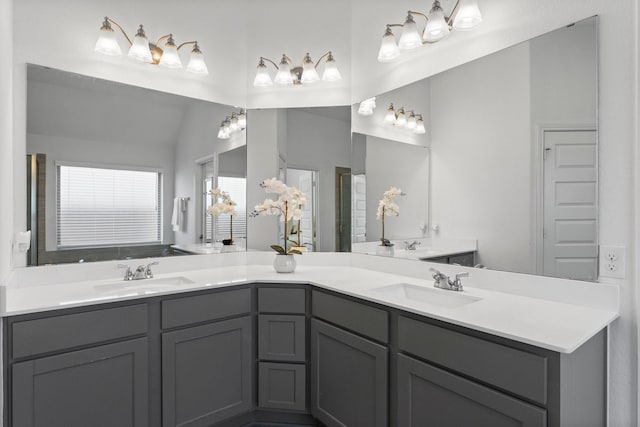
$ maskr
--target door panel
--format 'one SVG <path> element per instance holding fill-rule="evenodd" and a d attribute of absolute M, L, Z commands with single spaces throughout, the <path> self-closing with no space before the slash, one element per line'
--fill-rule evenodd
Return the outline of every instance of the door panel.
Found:
<path fill-rule="evenodd" d="M 544 171 L 544 194 L 543 275 L 576 279 L 595 280 L 597 276 L 597 161 L 596 132 L 592 130 L 545 130 L 543 135 L 545 152 Z"/>

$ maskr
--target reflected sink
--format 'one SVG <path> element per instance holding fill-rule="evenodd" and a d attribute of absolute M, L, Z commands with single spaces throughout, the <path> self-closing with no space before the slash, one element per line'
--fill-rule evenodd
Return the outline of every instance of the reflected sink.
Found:
<path fill-rule="evenodd" d="M 113 283 L 98 285 L 94 286 L 97 291 L 104 295 L 138 295 L 168 291 L 186 285 L 195 283 L 194 281 L 182 276 L 176 276 L 172 277 L 167 277 L 146 279 L 127 281 L 121 281 Z"/>
<path fill-rule="evenodd" d="M 450 291 L 404 283 L 400 283 L 373 289 L 370 292 L 391 301 L 413 303 L 417 303 L 434 307 L 447 308 L 456 308 L 479 301 L 481 298 L 458 292 Z"/>

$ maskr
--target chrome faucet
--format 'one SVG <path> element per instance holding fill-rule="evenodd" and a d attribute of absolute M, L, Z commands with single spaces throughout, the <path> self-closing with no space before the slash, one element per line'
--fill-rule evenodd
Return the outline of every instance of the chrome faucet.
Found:
<path fill-rule="evenodd" d="M 414 241 L 410 243 L 406 241 L 404 241 L 404 245 L 405 245 L 404 249 L 407 250 L 416 250 L 416 245 L 420 245 L 422 243 L 414 239 Z"/>
<path fill-rule="evenodd" d="M 127 268 L 124 276 L 124 281 L 139 280 L 153 278 L 153 274 L 151 268 L 151 266 L 160 264 L 156 261 L 145 265 L 139 265 L 134 272 L 129 265 L 123 264 L 116 265 L 120 268 Z"/>
<path fill-rule="evenodd" d="M 463 287 L 461 277 L 468 277 L 470 273 L 464 272 L 456 274 L 453 280 L 436 269 L 434 267 L 429 269 L 435 273 L 432 276 L 434 280 L 434 287 L 447 290 L 458 291 L 463 291 Z"/>

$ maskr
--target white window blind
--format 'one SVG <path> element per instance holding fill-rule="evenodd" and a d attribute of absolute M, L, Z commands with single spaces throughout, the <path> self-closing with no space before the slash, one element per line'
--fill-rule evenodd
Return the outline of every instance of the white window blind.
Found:
<path fill-rule="evenodd" d="M 113 246 L 162 243 L 162 220 L 161 173 L 155 172 L 60 165 L 57 168 L 57 248 Z"/>
<path fill-rule="evenodd" d="M 218 188 L 229 193 L 232 200 L 237 204 L 235 207 L 237 215 L 233 220 L 233 232 L 234 240 L 237 238 L 246 238 L 246 178 L 218 176 Z M 221 240 L 228 239 L 230 234 L 230 216 L 223 214 L 217 218 L 216 225 L 216 233 L 215 240 Z"/>

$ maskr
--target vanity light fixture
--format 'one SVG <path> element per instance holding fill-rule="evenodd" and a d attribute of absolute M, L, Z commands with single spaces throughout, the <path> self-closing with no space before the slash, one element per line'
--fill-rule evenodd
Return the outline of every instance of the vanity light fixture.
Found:
<path fill-rule="evenodd" d="M 373 114 L 374 110 L 376 107 L 376 97 L 372 97 L 364 100 L 360 103 L 357 113 L 364 116 L 369 116 Z"/>
<path fill-rule="evenodd" d="M 466 31 L 475 28 L 483 19 L 479 9 L 477 0 L 457 0 L 449 17 L 445 16 L 439 0 L 435 0 L 428 14 L 414 11 L 408 11 L 404 24 L 387 24 L 381 43 L 378 55 L 378 62 L 390 62 L 399 56 L 401 52 L 415 49 L 427 43 L 434 43 L 444 38 L 453 30 Z M 414 15 L 421 16 L 426 20 L 426 24 L 421 34 L 414 19 Z M 402 27 L 401 36 L 397 44 L 391 27 Z"/>
<path fill-rule="evenodd" d="M 426 133 L 426 129 L 424 125 L 422 114 L 415 113 L 413 110 L 405 110 L 404 106 L 396 110 L 392 102 L 391 103 L 384 117 L 383 122 L 396 127 L 409 130 L 417 134 L 422 134 Z"/>
<path fill-rule="evenodd" d="M 280 85 L 299 85 L 305 83 L 313 83 L 319 81 L 320 77 L 317 71 L 318 66 L 324 61 L 324 68 L 322 80 L 328 82 L 334 82 L 340 80 L 341 76 L 331 50 L 320 57 L 320 58 L 315 64 L 308 53 L 305 56 L 301 66 L 295 66 L 290 58 L 285 54 L 283 54 L 279 64 L 265 57 L 260 57 L 254 81 L 254 87 L 265 87 L 272 86 L 274 81 Z M 265 61 L 271 63 L 277 70 L 274 80 L 272 80 L 267 68 Z"/>
<path fill-rule="evenodd" d="M 197 41 L 184 42 L 177 46 L 172 34 L 165 35 L 159 38 L 155 44 L 150 42 L 144 31 L 143 25 L 140 25 L 133 42 L 127 35 L 121 26 L 112 19 L 105 17 L 101 27 L 99 36 L 94 50 L 99 53 L 111 56 L 121 56 L 122 52 L 114 31 L 112 25 L 118 28 L 130 46 L 127 56 L 137 61 L 154 64 L 173 69 L 181 69 L 183 65 L 178 53 L 183 46 L 193 45 L 186 70 L 194 74 L 207 75 L 208 71 L 204 58 Z"/>
<path fill-rule="evenodd" d="M 245 129 L 247 124 L 246 113 L 244 109 L 240 109 L 240 112 L 233 112 L 231 116 L 227 116 L 221 123 L 218 134 L 218 138 L 225 140 L 230 138 L 233 133 L 241 131 Z"/>

